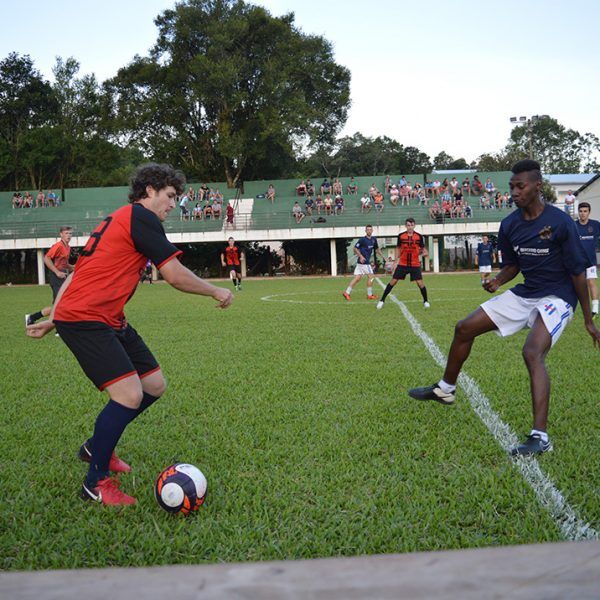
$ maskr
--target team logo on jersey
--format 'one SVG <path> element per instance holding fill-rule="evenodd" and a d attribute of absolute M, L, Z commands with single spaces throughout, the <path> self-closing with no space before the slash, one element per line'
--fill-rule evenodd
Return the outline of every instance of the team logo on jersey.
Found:
<path fill-rule="evenodd" d="M 589 224 L 588 229 L 587 228 L 588 233 L 592 234 L 593 232 L 594 231 L 592 226 L 590 225 Z"/>
<path fill-rule="evenodd" d="M 552 227 L 548 225 L 543 228 L 539 233 L 540 238 L 542 239 L 546 239 L 547 240 L 551 238 L 552 232 Z"/>

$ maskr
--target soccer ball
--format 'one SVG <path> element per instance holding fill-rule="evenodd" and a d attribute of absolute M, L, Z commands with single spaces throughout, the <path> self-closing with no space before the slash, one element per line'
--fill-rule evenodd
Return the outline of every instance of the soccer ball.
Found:
<path fill-rule="evenodd" d="M 197 511 L 204 501 L 207 493 L 207 481 L 203 473 L 196 467 L 190 464 L 182 463 L 176 463 L 163 470 L 159 475 L 155 484 L 155 496 L 159 505 L 166 511 L 170 513 L 179 513 L 187 516 L 190 512 Z"/>

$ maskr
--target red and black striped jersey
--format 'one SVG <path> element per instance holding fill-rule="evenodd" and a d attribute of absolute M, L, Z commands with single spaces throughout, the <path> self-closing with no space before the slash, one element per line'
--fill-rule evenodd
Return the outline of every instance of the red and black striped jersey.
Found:
<path fill-rule="evenodd" d="M 135 203 L 123 207 L 108 216 L 92 233 L 76 264 L 72 280 L 55 308 L 54 319 L 60 321 L 100 321 L 117 329 L 125 324 L 124 307 L 133 294 L 149 258 L 159 269 L 169 261 L 182 253 L 168 241 L 163 227 L 156 214 L 139 204 Z"/>
<path fill-rule="evenodd" d="M 231 246 L 227 245 L 224 251 L 226 265 L 232 265 L 239 266 L 240 264 L 241 249 L 237 245 Z"/>
<path fill-rule="evenodd" d="M 399 249 L 399 266 L 416 267 L 420 266 L 420 258 L 421 252 L 424 247 L 424 237 L 415 231 L 411 234 L 405 231 L 405 232 L 399 234 L 397 240 L 397 245 Z"/>

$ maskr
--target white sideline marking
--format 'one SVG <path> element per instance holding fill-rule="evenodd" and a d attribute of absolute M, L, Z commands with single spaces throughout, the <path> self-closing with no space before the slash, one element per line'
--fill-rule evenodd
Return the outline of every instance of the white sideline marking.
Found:
<path fill-rule="evenodd" d="M 334 305 L 342 305 L 347 306 L 368 304 L 375 305 L 375 301 L 361 300 L 354 299 L 350 302 L 344 301 L 339 292 L 335 292 L 336 297 L 336 301 L 297 300 L 284 298 L 287 296 L 295 296 L 310 295 L 311 297 L 317 295 L 324 295 L 333 296 L 332 292 L 329 291 L 325 292 L 296 292 L 268 295 L 261 297 L 261 301 L 272 302 L 289 303 L 293 304 Z M 474 300 L 472 295 L 467 297 L 453 297 L 436 302 L 454 302 L 457 300 Z M 419 299 L 405 300 L 406 303 L 422 304 L 422 300 L 419 296 Z"/>
<path fill-rule="evenodd" d="M 544 473 L 535 457 L 521 457 L 511 459 L 536 495 L 541 505 L 548 510 L 565 539 L 574 541 L 599 539 L 599 533 L 578 516 L 573 508 L 569 505 L 560 491 L 555 486 L 552 480 Z M 496 440 L 507 453 L 518 443 L 518 438 L 508 424 L 504 423 L 497 413 L 491 408 L 490 401 L 483 393 L 474 379 L 462 372 L 457 382 L 466 394 L 473 409 Z M 445 368 L 446 358 L 434 341 L 428 336 L 403 302 L 390 293 L 389 298 L 398 305 L 415 334 L 424 344 L 438 365 Z M 385 286 L 380 279 L 376 279 L 383 289 Z"/>

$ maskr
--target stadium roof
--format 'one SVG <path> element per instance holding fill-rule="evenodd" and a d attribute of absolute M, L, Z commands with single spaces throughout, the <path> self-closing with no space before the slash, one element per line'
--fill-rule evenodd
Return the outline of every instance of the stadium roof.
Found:
<path fill-rule="evenodd" d="M 576 196 L 581 192 L 588 187 L 593 183 L 599 179 L 600 179 L 600 173 L 597 173 L 593 175 L 593 177 L 583 184 L 575 193 Z"/>
<path fill-rule="evenodd" d="M 567 185 L 580 186 L 586 184 L 597 174 L 593 173 L 588 173 L 582 174 L 550 174 L 545 176 L 545 179 L 547 179 L 551 185 Z"/>

